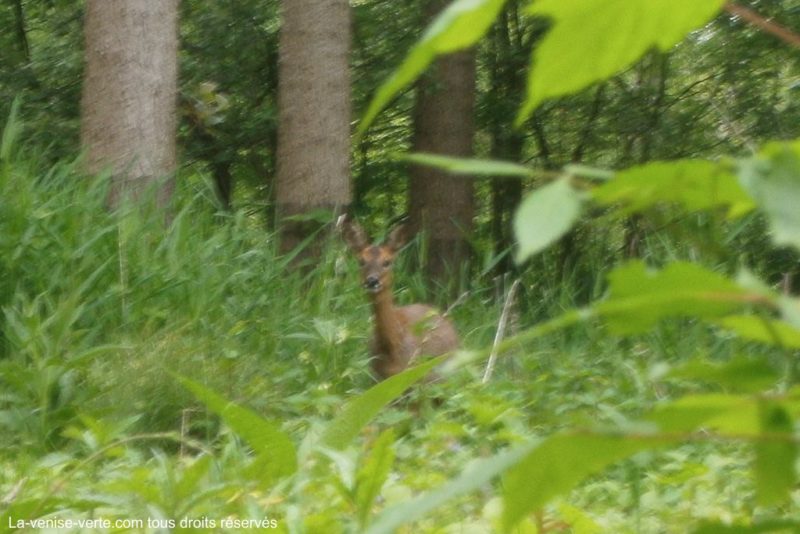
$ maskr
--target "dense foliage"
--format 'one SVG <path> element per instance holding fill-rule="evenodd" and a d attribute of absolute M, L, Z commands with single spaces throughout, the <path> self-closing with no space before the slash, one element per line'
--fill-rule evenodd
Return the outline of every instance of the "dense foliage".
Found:
<path fill-rule="evenodd" d="M 511 333 L 492 347 L 508 278 L 493 276 L 509 251 L 493 249 L 487 181 L 474 266 L 451 312 L 465 349 L 446 361 L 441 383 L 419 384 L 438 358 L 373 386 L 367 370 L 368 305 L 358 290 L 356 268 L 333 232 L 317 267 L 302 272 L 280 254 L 264 224 L 262 178 L 273 167 L 275 7 L 254 0 L 226 7 L 199 1 L 184 2 L 184 142 L 190 163 L 181 170 L 175 215 L 168 227 L 136 206 L 113 214 L 104 209 L 106 179 L 82 176 L 73 157 L 77 96 L 56 91 L 79 67 L 76 35 L 48 25 L 72 24 L 81 7 L 62 2 L 24 3 L 28 31 L 2 36 L 19 54 L 3 58 L 2 93 L 22 97 L 11 107 L 0 146 L 0 528 L 38 528 L 28 521 L 76 521 L 71 529 L 241 531 L 257 527 L 292 532 L 492 531 L 551 532 L 780 532 L 800 529 L 796 421 L 800 413 L 797 354 L 800 344 L 800 305 L 794 291 L 800 238 L 800 156 L 796 51 L 724 15 L 715 19 L 721 1 L 653 1 L 653 12 L 632 9 L 636 1 L 534 2 L 528 12 L 514 1 L 457 1 L 422 34 L 414 16 L 382 2 L 356 2 L 355 99 L 366 112 L 354 150 L 359 209 L 381 224 L 395 215 L 404 170 L 394 155 L 409 139 L 408 86 L 437 55 L 478 42 L 485 66 L 534 60 L 528 82 L 483 70 L 478 155 L 493 156 L 498 116 L 521 127 L 518 161 L 460 160 L 418 154 L 405 158 L 462 174 L 534 184 L 513 218 L 521 293 L 511 309 Z M 407 302 L 439 298 L 421 277 L 398 265 L 398 301 Z M 796 28 L 800 11 L 788 0 L 751 4 Z M 224 166 L 238 182 L 230 211 L 218 203 L 219 174 Z M 482 384 L 483 365 L 493 351 L 500 359 L 492 379 Z M 409 264 L 425 249 L 414 244 L 402 253 Z M 513 108 L 496 100 L 496 94 L 519 96 Z M 50 70 L 60 43 L 70 52 Z M 495 93 L 499 80 L 521 85 Z M 371 105 L 366 97 L 386 79 Z"/>

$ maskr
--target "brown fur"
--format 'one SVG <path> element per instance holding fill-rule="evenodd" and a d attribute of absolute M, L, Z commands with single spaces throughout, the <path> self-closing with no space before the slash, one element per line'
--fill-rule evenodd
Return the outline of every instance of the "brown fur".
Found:
<path fill-rule="evenodd" d="M 404 227 L 395 228 L 390 234 L 385 244 L 381 246 L 370 245 L 366 234 L 356 222 L 345 221 L 342 228 L 343 237 L 359 259 L 362 270 L 362 279 L 372 301 L 375 324 L 375 333 L 369 347 L 373 355 L 372 369 L 380 380 L 402 372 L 420 355 L 435 356 L 455 350 L 459 343 L 457 332 L 451 322 L 432 307 L 424 304 L 415 304 L 399 307 L 394 305 L 392 290 L 392 263 L 397 252 L 405 240 Z"/>

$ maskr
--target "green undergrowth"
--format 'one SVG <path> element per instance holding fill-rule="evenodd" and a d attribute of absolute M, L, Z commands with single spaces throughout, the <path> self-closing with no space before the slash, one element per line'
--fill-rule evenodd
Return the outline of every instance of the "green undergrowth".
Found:
<path fill-rule="evenodd" d="M 333 232 L 318 264 L 298 269 L 278 253 L 260 212 L 243 207 L 231 213 L 219 212 L 203 176 L 184 173 L 168 224 L 140 205 L 111 214 L 105 207 L 107 179 L 82 176 L 76 160 L 41 169 L 29 152 L 6 145 L 0 163 L 0 333 L 0 530 L 19 520 L 144 520 L 152 525 L 128 526 L 127 531 L 161 532 L 172 520 L 176 531 L 247 531 L 254 526 L 290 532 L 352 532 L 367 529 L 377 514 L 465 477 L 494 455 L 569 428 L 603 424 L 623 429 L 663 400 L 694 392 L 721 391 L 692 377 L 671 376 L 669 370 L 690 360 L 726 361 L 744 347 L 780 364 L 772 350 L 730 341 L 713 326 L 686 319 L 660 324 L 649 333 L 622 339 L 609 336 L 605 327 L 587 321 L 525 342 L 513 336 L 545 318 L 554 317 L 607 291 L 607 250 L 586 259 L 582 270 L 554 271 L 547 261 L 520 272 L 523 289 L 512 309 L 507 345 L 490 382 L 481 384 L 485 357 L 457 370 L 439 382 L 418 387 L 355 430 L 355 439 L 330 437 L 331 422 L 374 384 L 368 370 L 369 303 L 359 287 L 357 267 Z M 686 522 L 749 519 L 755 491 L 747 471 L 751 452 L 735 443 L 717 447 L 703 443 L 641 453 L 588 480 L 568 497 L 519 522 L 518 531 L 631 532 L 685 532 Z M 466 350 L 490 348 L 510 279 L 496 280 L 488 269 L 465 279 L 456 293 L 463 294 L 450 311 Z M 454 493 L 435 513 L 424 516 L 403 532 L 487 532 L 501 528 L 501 502 L 486 482 L 476 492 Z M 425 299 L 446 307 L 453 303 L 452 290 L 439 294 L 418 274 L 410 273 L 419 249 L 412 243 L 397 267 L 397 298 L 402 304 Z M 281 477 L 259 447 L 260 432 L 287 437 L 292 446 L 284 461 L 298 464 Z M 126 531 L 124 527 L 74 528 L 66 531 Z M 223 527 L 224 517 L 241 521 Z M 276 522 L 242 524 L 241 520 Z"/>

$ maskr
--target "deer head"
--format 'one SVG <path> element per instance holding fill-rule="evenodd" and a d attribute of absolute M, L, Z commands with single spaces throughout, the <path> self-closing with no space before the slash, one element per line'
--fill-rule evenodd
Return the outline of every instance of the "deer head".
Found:
<path fill-rule="evenodd" d="M 349 218 L 345 218 L 341 221 L 340 225 L 343 238 L 358 259 L 361 268 L 363 286 L 368 292 L 376 294 L 386 289 L 390 289 L 392 285 L 392 266 L 397 252 L 405 244 L 407 237 L 404 224 L 396 225 L 390 232 L 384 243 L 380 245 L 373 245 L 367 234 L 357 222 Z"/>

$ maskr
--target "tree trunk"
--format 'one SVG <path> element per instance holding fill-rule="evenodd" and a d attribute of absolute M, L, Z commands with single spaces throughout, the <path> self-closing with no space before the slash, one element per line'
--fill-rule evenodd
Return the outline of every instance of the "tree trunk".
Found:
<path fill-rule="evenodd" d="M 468 239 L 473 225 L 474 205 L 474 186 L 472 178 L 451 175 L 430 167 L 412 166 L 409 199 L 410 224 L 414 231 L 423 230 L 428 242 L 428 253 L 425 268 L 427 275 L 436 282 L 443 282 L 468 261 L 470 252 Z M 435 62 L 431 71 L 418 84 L 414 115 L 413 151 L 468 158 L 473 152 L 475 85 L 475 56 L 473 51 L 465 51 L 442 57 Z"/>
<path fill-rule="evenodd" d="M 171 197 L 174 186 L 173 172 L 176 165 L 176 110 L 178 31 L 178 0 L 87 0 L 85 10 L 85 66 L 82 105 L 81 141 L 85 151 L 85 164 L 87 172 L 96 173 L 109 169 L 113 175 L 108 199 L 111 207 L 117 207 L 126 198 L 136 201 L 148 190 L 155 187 L 157 204 L 163 208 Z"/>
<path fill-rule="evenodd" d="M 524 138 L 519 130 L 511 128 L 516 113 L 518 96 L 524 91 L 524 80 L 525 68 L 530 52 L 521 43 L 512 39 L 512 20 L 517 8 L 517 1 L 511 1 L 506 6 L 498 18 L 492 33 L 489 52 L 491 94 L 489 104 L 495 111 L 489 116 L 490 152 L 491 158 L 515 162 L 521 161 L 524 144 Z M 508 251 L 514 242 L 513 229 L 513 214 L 522 199 L 522 179 L 515 177 L 494 177 L 491 183 L 491 232 L 495 255 Z M 514 269 L 512 255 L 507 253 L 497 264 L 495 271 L 501 275 Z"/>
<path fill-rule="evenodd" d="M 15 28 L 20 57 L 22 58 L 22 62 L 26 63 L 30 61 L 30 48 L 27 33 L 24 8 L 21 0 L 15 0 L 14 5 Z"/>
<path fill-rule="evenodd" d="M 350 43 L 350 9 L 348 0 L 285 0 L 283 4 L 283 24 L 280 36 L 278 157 L 275 189 L 276 207 L 281 251 L 291 251 L 319 228 L 320 218 L 308 216 L 321 210 L 337 213 L 347 207 L 351 200 L 351 191 L 349 167 L 351 106 L 350 101 L 349 51 Z M 316 255 L 316 247 L 311 247 L 304 255 Z"/>

